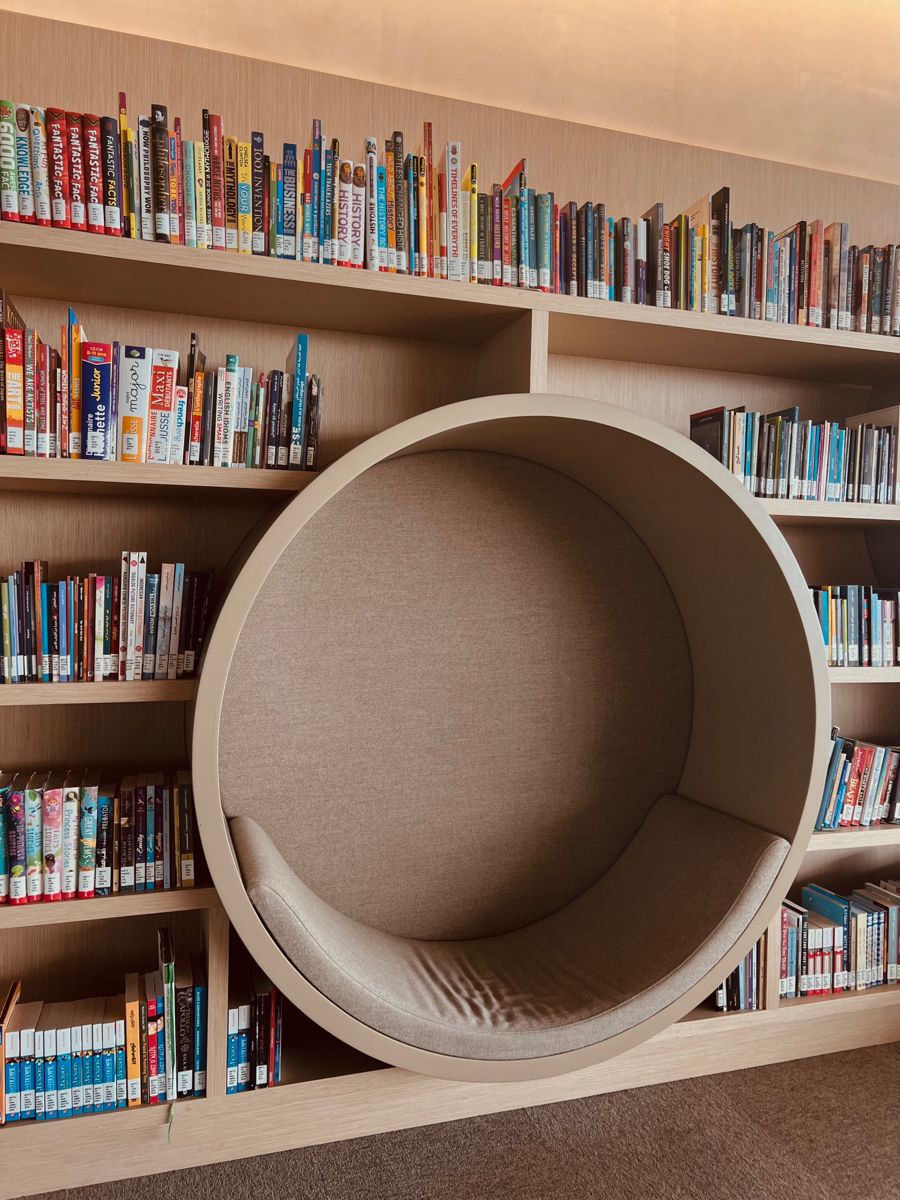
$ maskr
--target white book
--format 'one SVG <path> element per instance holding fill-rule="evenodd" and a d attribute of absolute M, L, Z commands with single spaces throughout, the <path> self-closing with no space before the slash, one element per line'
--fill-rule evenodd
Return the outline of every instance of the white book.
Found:
<path fill-rule="evenodd" d="M 175 410 L 175 389 L 180 355 L 175 350 L 154 349 L 152 354 L 147 461 L 161 463 L 169 463 L 169 450 L 174 434 Z"/>
<path fill-rule="evenodd" d="M 143 665 L 143 651 L 146 595 L 146 572 L 147 556 L 146 552 L 139 552 L 138 557 L 138 568 L 136 589 L 135 614 L 134 673 L 134 680 L 142 679 Z"/>
<path fill-rule="evenodd" d="M 219 467 L 223 465 L 223 452 L 225 436 L 225 388 L 226 372 L 224 366 L 217 369 L 215 395 L 215 417 L 213 465 Z"/>
<path fill-rule="evenodd" d="M 350 265 L 360 270 L 364 265 L 366 224 L 365 219 L 366 189 L 366 168 L 362 163 L 353 165 L 350 216 Z"/>
<path fill-rule="evenodd" d="M 148 116 L 140 116 L 138 120 L 137 147 L 139 169 L 137 182 L 139 186 L 139 218 L 140 237 L 144 240 L 155 241 L 153 207 L 150 121 Z"/>
<path fill-rule="evenodd" d="M 228 1009 L 227 1020 L 227 1039 L 236 1038 L 239 1031 L 238 1027 L 239 1011 L 237 1007 Z M 226 1093 L 236 1092 L 238 1080 L 238 1063 L 228 1063 L 226 1070 Z"/>
<path fill-rule="evenodd" d="M 30 107 L 31 160 L 34 191 L 34 203 L 36 220 L 49 225 L 52 219 L 51 200 L 49 181 L 47 140 L 44 108 Z"/>
<path fill-rule="evenodd" d="M 174 391 L 174 407 L 175 415 L 173 435 L 169 451 L 169 463 L 182 463 L 184 459 L 184 451 L 185 437 L 188 420 L 188 387 L 181 385 L 176 385 Z"/>
<path fill-rule="evenodd" d="M 162 564 L 160 582 L 160 593 L 158 607 L 155 679 L 162 680 L 168 678 L 168 659 L 171 636 L 171 627 L 174 592 L 174 565 L 170 564 Z"/>
<path fill-rule="evenodd" d="M 57 1056 L 71 1056 L 71 1027 L 66 1026 L 55 1030 Z M 60 1115 L 71 1115 L 73 1101 L 71 1083 L 71 1068 L 68 1077 L 70 1085 L 66 1087 L 60 1086 L 58 1090 L 58 1108 Z M 60 1076 L 59 1082 L 61 1086 L 63 1081 Z"/>
<path fill-rule="evenodd" d="M 137 590 L 138 572 L 138 552 L 129 552 L 128 569 L 126 637 L 126 650 L 125 679 L 132 682 L 135 678 L 134 666 L 136 627 Z"/>
<path fill-rule="evenodd" d="M 468 191 L 461 188 L 458 201 L 459 209 L 459 219 L 460 231 L 459 235 L 461 264 L 460 269 L 460 278 L 463 282 L 469 279 L 470 252 L 470 195 Z"/>
<path fill-rule="evenodd" d="M 463 223 L 460 209 L 461 191 L 461 148 L 459 140 L 452 140 L 447 144 L 445 169 L 447 200 L 447 275 L 450 280 L 462 281 L 464 265 L 462 234 Z"/>
<path fill-rule="evenodd" d="M 98 575 L 95 579 L 94 614 L 94 682 L 102 682 L 106 675 L 109 661 L 104 653 L 105 584 L 104 577 Z"/>
<path fill-rule="evenodd" d="M 141 462 L 146 461 L 149 426 L 149 409 L 153 352 L 151 348 L 123 345 L 119 348 L 118 382 L 117 450 L 120 461 Z"/>
<path fill-rule="evenodd" d="M 178 675 L 178 651 L 180 639 L 182 619 L 182 604 L 184 584 L 184 563 L 176 563 L 174 573 L 172 608 L 171 631 L 168 658 L 167 678 L 171 680 L 176 679 Z"/>
<path fill-rule="evenodd" d="M 62 847 L 61 893 L 64 899 L 75 896 L 77 891 L 78 851 L 80 809 L 80 789 L 77 780 L 74 776 L 66 780 L 63 793 L 62 820 Z"/>

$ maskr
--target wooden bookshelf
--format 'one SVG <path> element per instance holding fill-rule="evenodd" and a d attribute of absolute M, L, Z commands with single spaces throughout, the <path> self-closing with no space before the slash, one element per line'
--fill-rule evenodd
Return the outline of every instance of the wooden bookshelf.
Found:
<path fill-rule="evenodd" d="M 90 921 L 130 918 L 151 914 L 163 915 L 175 912 L 201 911 L 219 906 L 218 894 L 213 887 L 199 887 L 190 889 L 161 890 L 131 895 L 119 895 L 89 899 L 11 906 L 6 905 L 0 908 L 0 933 L 18 929 L 65 925 Z"/>
<path fill-rule="evenodd" d="M 879 528 L 900 522 L 900 504 L 872 504 L 774 499 L 762 499 L 759 503 L 779 526 L 838 526 L 854 525 L 866 528 Z"/>
<path fill-rule="evenodd" d="M 115 681 L 54 684 L 36 683 L 0 686 L 0 707 L 35 707 L 79 705 L 184 702 L 193 699 L 197 684 L 192 680 L 123 682 Z"/>
<path fill-rule="evenodd" d="M 103 494 L 110 495 L 154 495 L 167 488 L 186 493 L 208 489 L 293 494 L 303 489 L 317 476 L 315 472 L 234 468 L 194 467 L 172 464 L 145 464 L 26 458 L 0 455 L 0 491 Z"/>
<path fill-rule="evenodd" d="M 0 283 L 46 337 L 54 337 L 70 301 L 89 329 L 122 327 L 139 344 L 184 346 L 195 327 L 214 356 L 227 346 L 266 366 L 282 362 L 294 328 L 311 329 L 310 361 L 325 379 L 327 461 L 404 418 L 454 400 L 500 392 L 555 391 L 622 404 L 686 433 L 690 412 L 727 402 L 772 411 L 797 403 L 804 417 L 834 419 L 882 407 L 889 387 L 900 383 L 900 339 L 833 332 L 200 251 L 0 223 Z M 229 923 L 212 887 L 0 910 L 0 976 L 22 964 L 80 963 L 79 995 L 90 995 L 91 973 L 130 932 L 162 918 L 203 936 L 209 983 L 208 1098 L 64 1121 L 2 1128 L 1 1199 L 461 1118 L 900 1039 L 900 987 L 817 1000 L 778 1003 L 774 939 L 766 943 L 766 1006 L 759 1012 L 721 1015 L 704 1008 L 600 1067 L 537 1082 L 478 1086 L 435 1079 L 362 1060 L 313 1027 L 285 1047 L 287 1084 L 226 1098 L 224 1046 L 229 978 Z M 346 146 L 358 146 L 372 129 L 406 128 L 416 137 L 423 119 L 435 118 L 435 145 L 460 132 L 486 179 L 501 178 L 525 152 L 536 177 L 562 194 L 605 196 L 617 213 L 641 214 L 657 198 L 671 211 L 730 181 L 736 216 L 783 228 L 802 215 L 849 218 L 861 242 L 896 239 L 900 188 L 556 122 L 184 47 L 2 12 L 0 19 L 9 94 L 83 111 L 110 111 L 118 89 L 126 86 L 134 115 L 161 98 L 194 138 L 201 107 L 224 113 L 227 130 L 261 128 L 273 143 L 294 139 L 316 110 Z M 50 561 L 95 562 L 130 544 L 222 572 L 256 542 L 288 499 L 311 481 L 305 473 L 0 459 L 0 561 L 13 563 L 39 550 Z M 144 749 L 158 762 L 185 761 L 185 704 L 195 696 L 194 681 L 0 686 L 0 748 L 19 762 L 115 761 L 111 740 L 137 765 Z M 877 545 L 900 520 L 900 507 L 767 500 L 759 502 L 781 527 L 808 580 L 860 577 L 889 584 Z M 831 670 L 834 719 L 848 735 L 900 737 L 900 691 L 885 687 L 836 686 L 900 682 L 900 668 L 847 670 Z M 900 827 L 812 834 L 804 867 L 827 883 L 838 859 L 861 872 L 900 857 Z M 93 74 L 58 68 L 85 60 L 100 64 Z M 97 922 L 116 936 L 97 940 Z"/>
<path fill-rule="evenodd" d="M 832 684 L 894 684 L 900 682 L 900 667 L 829 667 L 829 676 Z"/>
<path fill-rule="evenodd" d="M 815 831 L 811 837 L 808 850 L 812 853 L 821 852 L 830 853 L 836 851 L 868 849 L 881 849 L 887 847 L 898 847 L 898 860 L 900 860 L 900 825 L 883 825 L 872 827 L 850 827 L 829 831 Z"/>

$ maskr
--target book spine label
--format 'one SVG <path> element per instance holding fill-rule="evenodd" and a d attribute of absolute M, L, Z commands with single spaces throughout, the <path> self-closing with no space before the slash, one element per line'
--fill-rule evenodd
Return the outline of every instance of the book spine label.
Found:
<path fill-rule="evenodd" d="M 18 222 L 19 216 L 16 126 L 16 106 L 12 101 L 2 100 L 0 104 L 0 217 L 4 220 Z"/>
<path fill-rule="evenodd" d="M 48 145 L 51 206 L 51 218 L 54 227 L 71 228 L 70 209 L 70 193 L 68 163 L 67 124 L 65 111 L 48 107 L 46 111 L 46 128 Z"/>
<path fill-rule="evenodd" d="M 30 113 L 31 156 L 35 201 L 35 224 L 47 227 L 52 224 L 52 218 L 46 123 L 44 109 L 32 107 Z"/>
<path fill-rule="evenodd" d="M 87 228 L 89 232 L 102 235 L 105 231 L 104 193 L 103 186 L 103 164 L 100 119 L 97 115 L 85 114 L 83 118 L 84 154 L 87 205 Z"/>
<path fill-rule="evenodd" d="M 15 112 L 16 176 L 18 199 L 18 218 L 20 222 L 32 224 L 35 222 L 34 185 L 31 163 L 30 110 L 26 105 L 16 105 Z"/>

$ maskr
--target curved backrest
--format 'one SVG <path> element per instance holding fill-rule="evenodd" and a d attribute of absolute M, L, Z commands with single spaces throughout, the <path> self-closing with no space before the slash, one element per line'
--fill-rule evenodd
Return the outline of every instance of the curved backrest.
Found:
<path fill-rule="evenodd" d="M 594 884 L 626 848 L 657 798 L 677 787 L 687 749 L 691 717 L 691 669 L 685 634 L 670 589 L 642 540 L 596 493 L 541 465 L 500 454 L 449 449 L 378 463 L 327 503 L 287 547 L 259 590 L 235 653 L 222 706 L 221 799 L 226 813 L 258 820 L 304 883 L 346 915 L 390 932 L 420 938 L 482 937 L 522 926 L 555 911 Z"/>

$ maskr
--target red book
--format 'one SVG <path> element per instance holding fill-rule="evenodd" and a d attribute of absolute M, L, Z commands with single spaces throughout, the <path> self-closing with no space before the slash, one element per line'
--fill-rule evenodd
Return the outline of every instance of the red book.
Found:
<path fill-rule="evenodd" d="M 211 189 L 213 237 L 213 249 L 225 251 L 226 246 L 225 200 L 224 191 L 224 153 L 222 117 L 211 113 L 209 118 L 210 132 L 210 185 Z"/>
<path fill-rule="evenodd" d="M 102 154 L 101 121 L 99 116 L 91 114 L 83 114 L 83 144 L 86 197 L 86 226 L 88 231 L 97 234 L 105 235 L 104 184 L 104 176 Z"/>
<path fill-rule="evenodd" d="M 52 226 L 60 228 L 71 228 L 70 211 L 69 158 L 67 117 L 64 110 L 47 107 L 46 112 L 46 121 Z"/>
<path fill-rule="evenodd" d="M 176 157 L 175 168 L 178 223 L 180 239 L 183 243 L 186 239 L 185 230 L 185 204 L 182 127 L 181 119 L 177 116 L 174 121 L 174 131 L 176 150 Z"/>
<path fill-rule="evenodd" d="M 5 369 L 6 440 L 6 454 L 24 455 L 24 414 L 25 392 L 24 349 L 24 331 L 7 326 L 4 331 Z"/>
<path fill-rule="evenodd" d="M 70 198 L 70 228 L 78 230 L 87 230 L 86 211 L 86 197 L 82 119 L 81 114 L 66 113 L 66 127 L 68 150 L 68 171 Z"/>

